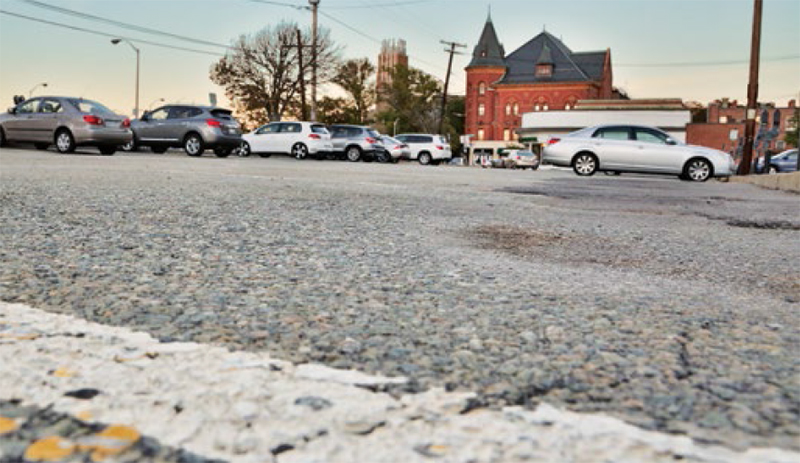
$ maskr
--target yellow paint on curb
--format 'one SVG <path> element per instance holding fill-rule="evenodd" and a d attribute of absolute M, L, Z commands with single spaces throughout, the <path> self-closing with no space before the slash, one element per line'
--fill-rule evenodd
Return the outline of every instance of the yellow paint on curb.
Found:
<path fill-rule="evenodd" d="M 16 420 L 0 416 L 0 435 L 6 434 L 14 431 L 20 427 Z"/>
<path fill-rule="evenodd" d="M 87 421 L 91 420 L 93 416 L 91 411 L 89 410 L 84 410 L 79 412 L 74 416 L 79 419 L 83 421 Z"/>
<path fill-rule="evenodd" d="M 94 435 L 85 437 L 78 440 L 78 448 L 82 451 L 91 451 L 91 457 L 92 461 L 98 462 L 115 455 L 121 453 L 126 450 L 140 439 L 141 435 L 138 431 L 133 428 L 122 425 L 110 425 L 102 431 Z"/>
<path fill-rule="evenodd" d="M 55 370 L 50 374 L 53 376 L 63 378 L 73 377 L 77 374 L 73 371 L 63 367 L 59 367 L 59 368 Z"/>
<path fill-rule="evenodd" d="M 28 461 L 37 461 L 54 462 L 63 460 L 75 452 L 75 445 L 67 440 L 57 436 L 52 436 L 40 439 L 28 446 L 24 454 L 24 459 Z"/>

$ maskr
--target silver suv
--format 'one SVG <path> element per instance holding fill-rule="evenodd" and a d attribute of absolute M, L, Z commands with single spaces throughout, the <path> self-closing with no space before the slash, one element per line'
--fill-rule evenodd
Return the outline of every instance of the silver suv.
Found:
<path fill-rule="evenodd" d="M 337 158 L 345 158 L 352 162 L 356 162 L 360 160 L 370 161 L 381 158 L 385 153 L 385 149 L 381 139 L 381 135 L 373 129 L 368 127 L 351 125 L 332 125 L 329 129 L 333 146 L 333 155 Z"/>
<path fill-rule="evenodd" d="M 401 134 L 394 137 L 409 146 L 410 150 L 409 160 L 418 160 L 420 164 L 426 165 L 431 164 L 437 165 L 442 161 L 449 161 L 452 157 L 451 149 L 448 141 L 442 135 L 420 134 Z"/>
<path fill-rule="evenodd" d="M 171 147 L 182 147 L 188 156 L 201 156 L 206 148 L 212 149 L 218 157 L 225 157 L 242 144 L 241 132 L 238 122 L 233 118 L 231 110 L 215 107 L 183 105 L 169 105 L 144 113 L 141 119 L 130 122 L 134 137 L 129 144 L 122 146 L 125 151 L 134 151 L 142 146 L 149 146 L 154 153 L 162 153 Z"/>

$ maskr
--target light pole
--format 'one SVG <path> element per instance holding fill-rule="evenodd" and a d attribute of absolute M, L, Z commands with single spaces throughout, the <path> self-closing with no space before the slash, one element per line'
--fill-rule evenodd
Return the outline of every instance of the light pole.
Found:
<path fill-rule="evenodd" d="M 29 92 L 29 98 L 31 97 L 33 92 L 39 87 L 47 87 L 48 85 L 45 81 L 34 86 Z"/>
<path fill-rule="evenodd" d="M 123 41 L 129 44 L 136 53 L 136 77 L 135 98 L 135 102 L 134 117 L 137 118 L 139 117 L 139 81 L 140 59 L 140 50 L 132 44 L 133 43 L 126 39 L 115 38 L 111 40 L 112 44 L 116 45 Z"/>
<path fill-rule="evenodd" d="M 316 122 L 317 118 L 317 28 L 317 20 L 318 6 L 321 0 L 309 0 L 309 4 L 311 5 L 312 13 L 312 84 L 311 107 L 311 120 Z"/>
<path fill-rule="evenodd" d="M 395 136 L 397 131 L 397 124 L 399 121 L 399 117 L 397 120 L 396 118 L 393 124 L 393 136 Z"/>

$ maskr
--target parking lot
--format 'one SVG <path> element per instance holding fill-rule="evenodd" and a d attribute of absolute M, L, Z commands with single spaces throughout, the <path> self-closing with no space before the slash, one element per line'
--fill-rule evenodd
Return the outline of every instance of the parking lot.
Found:
<path fill-rule="evenodd" d="M 800 450 L 798 363 L 800 290 L 800 202 L 797 195 L 718 181 L 696 184 L 669 177 L 611 176 L 576 177 L 571 171 L 544 167 L 537 171 L 303 160 L 281 157 L 189 158 L 180 152 L 101 155 L 89 149 L 73 154 L 6 148 L 0 150 L 0 299 L 144 331 L 165 340 L 185 340 L 221 344 L 234 349 L 265 350 L 282 359 L 410 377 L 410 384 L 389 391 L 397 395 L 438 386 L 480 393 L 480 406 L 550 402 L 575 410 L 605 412 L 646 428 L 683 434 L 732 447 L 771 446 Z"/>

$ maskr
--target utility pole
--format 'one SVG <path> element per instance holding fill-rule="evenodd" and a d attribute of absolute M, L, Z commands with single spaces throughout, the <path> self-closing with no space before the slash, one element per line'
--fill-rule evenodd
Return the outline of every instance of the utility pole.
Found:
<path fill-rule="evenodd" d="M 760 44 L 762 13 L 762 6 L 763 0 L 754 0 L 754 10 L 751 45 L 750 70 L 747 95 L 748 99 L 746 112 L 745 133 L 745 142 L 743 150 L 743 156 L 739 168 L 739 175 L 746 175 L 750 174 L 752 159 L 757 108 L 759 66 Z"/>
<path fill-rule="evenodd" d="M 312 11 L 312 85 L 311 108 L 311 121 L 317 121 L 317 67 L 318 49 L 317 44 L 318 24 L 317 20 L 318 12 L 318 6 L 321 0 L 309 0 Z"/>
<path fill-rule="evenodd" d="M 301 96 L 301 117 L 303 121 L 308 120 L 306 101 L 306 92 L 304 74 L 305 73 L 303 61 L 303 47 L 301 33 L 299 27 L 296 31 L 298 54 L 299 79 Z"/>
<path fill-rule="evenodd" d="M 456 47 L 466 48 L 466 44 L 461 44 L 454 42 L 449 42 L 441 40 L 441 44 L 449 45 L 450 49 L 445 49 L 444 51 L 449 53 L 449 58 L 447 71 L 442 99 L 438 130 L 437 134 L 442 134 L 443 130 L 443 123 L 445 115 L 449 83 L 452 65 L 453 57 L 454 54 L 463 54 L 456 51 Z"/>

